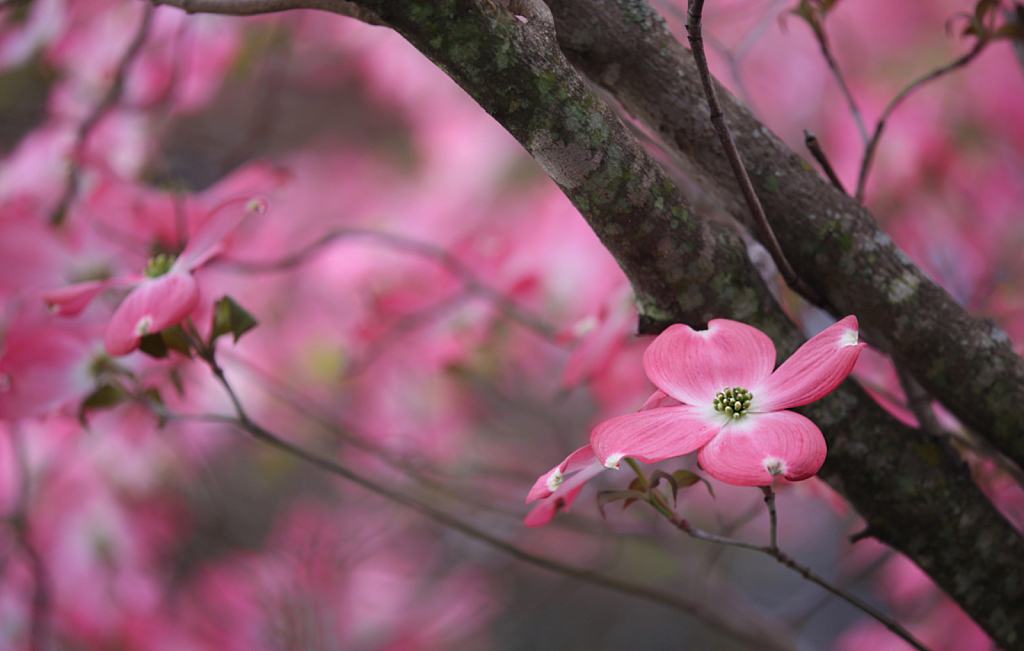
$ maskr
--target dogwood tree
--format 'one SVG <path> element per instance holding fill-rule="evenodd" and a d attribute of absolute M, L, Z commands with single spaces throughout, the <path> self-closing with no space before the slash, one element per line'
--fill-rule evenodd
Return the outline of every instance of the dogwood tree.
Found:
<path fill-rule="evenodd" d="M 0 634 L 8 648 L 426 649 L 652 645 L 670 635 L 747 648 L 1024 649 L 1024 380 L 1021 259 L 1024 187 L 1024 6 L 999 0 L 888 3 L 739 0 L 648 5 L 644 0 L 171 0 L 164 6 L 124 0 L 0 0 L 0 411 L 4 560 L 0 583 Z M 576 585 L 603 587 L 609 600 L 572 592 Z"/>

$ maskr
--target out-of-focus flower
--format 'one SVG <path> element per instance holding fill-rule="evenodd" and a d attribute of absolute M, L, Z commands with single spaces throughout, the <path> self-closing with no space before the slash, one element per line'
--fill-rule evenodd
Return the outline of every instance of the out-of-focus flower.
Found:
<path fill-rule="evenodd" d="M 113 286 L 134 285 L 132 290 L 114 312 L 106 328 L 105 345 L 108 353 L 115 356 L 126 355 L 138 347 L 143 336 L 161 331 L 180 322 L 193 311 L 199 299 L 199 287 L 191 272 L 222 251 L 224 240 L 250 212 L 263 212 L 266 208 L 265 201 L 255 198 L 237 198 L 225 202 L 213 209 L 193 234 L 181 254 L 176 258 L 160 254 L 150 260 L 143 275 L 133 274 L 100 281 L 88 281 L 45 293 L 43 298 L 56 313 L 71 316 L 79 313 L 101 292 Z"/>
<path fill-rule="evenodd" d="M 685 325 L 672 325 L 649 346 L 643 359 L 647 375 L 659 389 L 638 413 L 617 417 L 600 424 L 591 435 L 591 444 L 598 459 L 607 467 L 616 467 L 624 457 L 632 457 L 649 464 L 699 450 L 699 461 L 708 474 L 728 484 L 744 486 L 769 486 L 777 475 L 796 482 L 814 475 L 825 460 L 826 444 L 820 431 L 810 420 L 787 409 L 811 403 L 832 392 L 851 371 L 864 344 L 858 343 L 857 319 L 850 315 L 811 339 L 773 373 L 776 351 L 769 337 L 751 326 L 728 320 L 712 320 L 707 330 L 697 332 Z"/>
<path fill-rule="evenodd" d="M 534 507 L 525 519 L 525 525 L 533 527 L 544 526 L 550 522 L 558 510 L 568 510 L 579 495 L 587 481 L 606 469 L 596 456 L 591 446 L 587 445 L 573 452 L 557 466 L 537 480 L 525 499 L 527 503 L 540 499 L 542 501 Z M 572 476 L 566 480 L 567 474 Z"/>

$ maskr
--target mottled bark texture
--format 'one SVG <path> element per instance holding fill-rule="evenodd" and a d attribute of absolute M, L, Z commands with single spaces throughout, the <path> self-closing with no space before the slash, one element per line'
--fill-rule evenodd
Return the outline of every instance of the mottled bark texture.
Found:
<path fill-rule="evenodd" d="M 1024 467 L 1024 361 L 1014 351 L 1008 336 L 988 320 L 973 318 L 945 292 L 919 270 L 877 225 L 867 209 L 837 190 L 752 116 L 745 107 L 719 84 L 724 113 L 773 230 L 794 270 L 843 314 L 856 314 L 867 337 L 888 352 L 966 425 L 1020 465 Z M 630 113 L 659 135 L 678 156 L 684 171 L 724 208 L 756 233 L 708 117 L 708 109 L 692 56 L 668 30 L 662 18 L 642 0 L 551 0 L 560 45 L 570 61 L 595 82 L 610 91 Z"/>
<path fill-rule="evenodd" d="M 675 321 L 698 326 L 717 316 L 745 321 L 767 332 L 779 345 L 781 358 L 790 355 L 804 339 L 770 295 L 737 236 L 725 226 L 700 217 L 608 108 L 597 98 L 561 55 L 545 4 L 519 1 L 509 9 L 486 0 L 360 0 L 356 4 L 399 32 L 438 65 L 520 141 L 567 194 L 624 269 L 636 291 L 644 328 L 653 331 Z M 872 534 L 908 555 L 932 576 L 1007 651 L 1024 651 L 1024 542 L 973 484 L 964 464 L 940 442 L 895 421 L 849 381 L 831 396 L 802 410 L 823 429 L 830 447 L 823 475 L 867 518 Z M 780 240 L 798 269 L 840 309 L 872 324 L 872 338 L 894 344 L 923 381 L 952 369 L 998 395 L 1015 395 L 1020 383 L 1012 380 L 1020 362 L 1004 341 L 982 329 L 907 261 L 861 208 L 837 194 L 730 97 L 725 110 Z M 571 4 L 556 2 L 560 46 L 596 80 L 613 90 L 630 110 L 653 125 L 684 154 L 688 173 L 727 206 L 737 203 L 736 188 L 708 124 L 706 104 L 697 87 L 678 88 L 679 78 L 696 73 L 683 68 L 683 51 L 643 2 Z M 190 9 L 250 14 L 248 0 L 188 0 Z M 604 38 L 625 34 L 619 19 L 630 24 L 635 42 L 607 43 L 608 52 L 593 51 Z M 1001 368 L 972 376 L 975 363 L 990 368 L 1000 360 Z M 291 7 L 322 6 L 326 0 L 297 1 Z M 925 384 L 939 394 L 940 380 Z M 925 343 L 912 339 L 920 329 Z"/>

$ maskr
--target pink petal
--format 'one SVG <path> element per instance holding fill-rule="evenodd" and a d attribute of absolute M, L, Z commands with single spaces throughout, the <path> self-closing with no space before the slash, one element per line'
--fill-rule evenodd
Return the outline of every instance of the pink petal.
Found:
<path fill-rule="evenodd" d="M 593 459 L 590 463 L 560 485 L 556 491 L 541 500 L 531 511 L 524 520 L 525 525 L 531 527 L 539 527 L 548 524 L 559 510 L 567 511 L 578 497 L 587 481 L 606 469 L 598 460 Z M 582 448 L 579 452 L 586 448 Z"/>
<path fill-rule="evenodd" d="M 236 229 L 244 218 L 252 212 L 265 212 L 267 203 L 260 198 L 248 197 L 239 197 L 225 202 L 214 208 L 192 234 L 186 246 L 172 268 L 173 271 L 190 271 L 200 266 L 221 251 L 223 240 Z"/>
<path fill-rule="evenodd" d="M 710 408 L 698 408 L 686 405 L 652 409 L 611 419 L 600 424 L 591 434 L 591 445 L 600 461 L 608 467 L 616 466 L 623 457 L 632 457 L 644 463 L 652 463 L 686 454 L 699 448 L 713 438 L 727 420 L 725 414 L 718 414 Z"/>
<path fill-rule="evenodd" d="M 199 288 L 190 273 L 168 273 L 158 278 L 145 281 L 133 290 L 118 307 L 107 326 L 105 344 L 108 353 L 113 356 L 126 355 L 138 347 L 142 335 L 158 332 L 180 322 L 194 309 L 199 298 Z"/>
<path fill-rule="evenodd" d="M 91 303 L 93 299 L 110 286 L 111 282 L 108 280 L 103 281 L 90 281 L 78 283 L 43 293 L 42 298 L 53 313 L 65 316 L 75 316 L 80 313 Z"/>
<path fill-rule="evenodd" d="M 821 398 L 833 391 L 851 372 L 865 343 L 857 343 L 857 319 L 853 316 L 848 316 L 820 333 L 804 344 L 759 387 L 749 387 L 754 397 L 751 409 L 758 412 L 775 411 L 808 404 Z"/>
<path fill-rule="evenodd" d="M 827 451 L 826 444 L 820 430 L 810 420 L 795 412 L 781 411 L 777 412 L 750 414 L 723 427 L 716 437 L 709 442 L 700 450 L 698 458 L 703 469 L 711 476 L 725 483 L 740 486 L 765 486 L 773 484 L 774 476 L 770 469 L 792 481 L 807 479 L 819 470 L 825 459 Z"/>
<path fill-rule="evenodd" d="M 659 389 L 655 391 L 638 411 L 647 411 L 651 409 L 670 406 L 679 406 L 680 402 Z"/>
<path fill-rule="evenodd" d="M 527 504 L 535 500 L 544 498 L 552 494 L 564 480 L 565 475 L 573 473 L 593 464 L 596 459 L 591 445 L 587 445 L 573 452 L 557 466 L 537 480 L 525 499 Z"/>
<path fill-rule="evenodd" d="M 770 338 L 755 328 L 735 321 L 717 319 L 711 321 L 707 330 L 695 331 L 685 325 L 673 325 L 655 339 L 644 353 L 644 365 L 647 375 L 658 388 L 684 403 L 697 406 L 711 405 L 716 393 L 727 387 L 737 386 L 749 389 L 761 383 L 773 371 L 775 360 L 775 348 Z"/>
<path fill-rule="evenodd" d="M 134 274 L 102 280 L 86 281 L 42 293 L 41 297 L 53 313 L 65 316 L 75 316 L 82 312 L 91 302 L 95 297 L 108 288 L 120 286 L 131 286 L 143 281 L 144 277 L 138 274 Z"/>

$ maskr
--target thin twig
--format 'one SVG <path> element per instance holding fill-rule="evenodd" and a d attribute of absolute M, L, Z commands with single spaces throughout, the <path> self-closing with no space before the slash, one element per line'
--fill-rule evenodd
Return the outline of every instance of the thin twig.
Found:
<path fill-rule="evenodd" d="M 555 336 L 555 328 L 541 318 L 526 311 L 504 294 L 481 281 L 473 270 L 444 248 L 414 239 L 381 231 L 356 228 L 341 228 L 328 233 L 300 250 L 273 261 L 245 261 L 229 259 L 223 259 L 218 263 L 230 269 L 248 273 L 266 273 L 286 270 L 303 264 L 316 255 L 323 249 L 339 240 L 360 238 L 384 246 L 416 255 L 435 262 L 462 282 L 467 291 L 480 296 L 493 303 L 501 312 L 545 338 L 550 339 Z"/>
<path fill-rule="evenodd" d="M 11 433 L 12 444 L 20 474 L 20 483 L 18 499 L 13 512 L 8 519 L 18 544 L 26 558 L 34 584 L 32 592 L 29 629 L 29 651 L 44 651 L 48 648 L 49 626 L 52 600 L 49 571 L 41 555 L 33 542 L 28 512 L 31 498 L 32 484 L 31 472 L 21 436 L 17 429 L 13 429 Z"/>
<path fill-rule="evenodd" d="M 834 186 L 845 195 L 847 192 L 830 163 L 815 135 L 809 131 L 804 130 L 805 144 L 815 159 L 821 166 L 827 177 Z"/>
<path fill-rule="evenodd" d="M 762 553 L 774 558 L 778 562 L 798 573 L 806 579 L 820 586 L 858 608 L 884 625 L 891 631 L 905 640 L 920 651 L 930 651 L 897 622 L 872 606 L 842 588 L 831 583 L 778 548 L 777 543 L 777 516 L 775 506 L 775 494 L 770 486 L 762 487 L 771 522 L 770 545 L 764 546 L 710 533 L 693 526 L 674 509 L 660 490 L 652 488 L 646 475 L 636 462 L 627 458 L 627 461 L 638 477 L 647 495 L 645 501 L 667 519 L 672 525 L 692 538 Z"/>
<path fill-rule="evenodd" d="M 690 537 L 720 544 L 759 552 L 771 557 L 781 564 L 796 572 L 806 579 L 820 586 L 831 593 L 841 598 L 870 616 L 920 651 L 931 651 L 899 623 L 855 595 L 838 586 L 833 584 L 794 559 L 776 546 L 757 545 L 740 540 L 714 535 L 692 526 L 689 522 L 670 509 L 668 514 L 658 504 L 653 506 L 663 513 L 671 524 Z M 662 506 L 667 508 L 667 503 Z M 766 503 L 768 498 L 766 493 Z"/>
<path fill-rule="evenodd" d="M 917 79 L 904 89 L 888 104 L 878 121 L 874 132 L 866 147 L 860 170 L 855 197 L 859 202 L 863 203 L 867 179 L 880 138 L 887 121 L 891 114 L 908 95 L 923 85 L 946 74 L 966 65 L 976 57 L 984 48 L 987 43 L 986 39 L 979 39 L 971 51 L 952 62 Z"/>
<path fill-rule="evenodd" d="M 848 105 L 862 139 L 866 146 L 869 141 L 869 136 L 862 115 L 837 63 L 832 55 L 823 24 L 812 22 L 811 26 L 826 61 Z"/>
<path fill-rule="evenodd" d="M 149 33 L 154 10 L 152 5 L 146 3 L 143 7 L 143 15 L 137 32 L 119 62 L 111 84 L 104 96 L 78 128 L 74 143 L 68 176 L 62 196 L 50 219 L 52 225 L 59 225 L 65 217 L 71 203 L 77 195 L 80 182 L 80 172 L 79 165 L 88 139 L 93 129 L 114 105 L 120 100 L 128 70 L 143 46 Z"/>
<path fill-rule="evenodd" d="M 696 617 L 733 638 L 757 649 L 771 648 L 776 651 L 793 651 L 765 630 L 745 630 L 725 618 L 717 611 L 699 602 L 689 600 L 673 594 L 532 554 L 523 550 L 417 498 L 379 484 L 335 461 L 316 454 L 281 438 L 257 424 L 249 417 L 209 348 L 199 351 L 219 382 L 223 386 L 235 408 L 236 416 L 205 416 L 208 421 L 225 423 L 249 434 L 258 441 L 358 485 L 367 490 L 393 502 L 412 509 L 440 524 L 486 544 L 517 559 L 570 578 L 641 598 Z M 171 417 L 160 404 L 149 404 L 150 408 L 160 416 Z"/>
<path fill-rule="evenodd" d="M 887 562 L 891 559 L 894 553 L 892 549 L 887 549 L 870 563 L 858 571 L 853 575 L 843 579 L 843 584 L 850 586 L 866 578 L 879 569 Z M 808 621 L 816 612 L 829 603 L 829 601 L 836 596 L 830 592 L 821 595 L 812 602 L 811 605 L 806 607 L 802 613 L 790 620 L 796 626 L 800 626 Z"/>
<path fill-rule="evenodd" d="M 815 305 L 822 305 L 822 300 L 818 293 L 814 290 L 796 274 L 785 257 L 773 232 L 743 164 L 740 155 L 727 126 L 708 66 L 701 31 L 701 22 L 704 0 L 690 0 L 686 26 L 693 55 L 700 76 L 710 112 L 710 119 L 715 129 L 738 184 L 756 225 L 762 242 L 770 253 L 784 280 L 795 291 Z"/>

